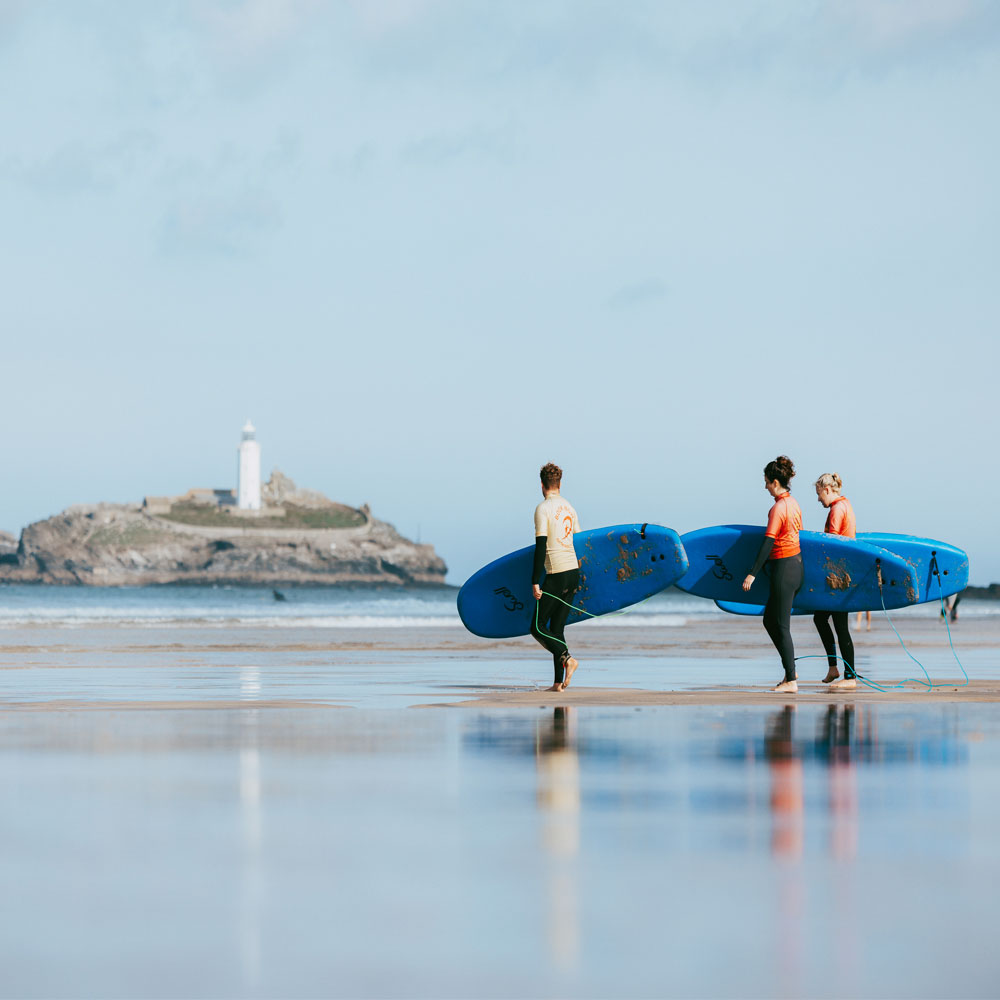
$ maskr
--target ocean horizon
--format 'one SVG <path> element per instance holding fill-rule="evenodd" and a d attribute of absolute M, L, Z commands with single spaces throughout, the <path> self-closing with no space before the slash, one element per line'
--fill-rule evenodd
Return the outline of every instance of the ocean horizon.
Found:
<path fill-rule="evenodd" d="M 163 626 L 197 624 L 224 627 L 246 625 L 275 627 L 356 628 L 390 628 L 463 627 L 455 606 L 459 587 L 355 587 L 203 585 L 169 584 L 128 587 L 102 587 L 35 584 L 0 584 L 0 628 L 39 625 L 67 627 L 116 624 Z M 626 611 L 587 623 L 598 628 L 682 627 L 690 620 L 733 618 L 720 610 L 712 602 L 671 588 Z M 960 617 L 990 617 L 1000 614 L 1000 602 L 969 598 L 960 603 Z M 892 619 L 940 615 L 939 604 L 932 603 L 891 611 Z"/>

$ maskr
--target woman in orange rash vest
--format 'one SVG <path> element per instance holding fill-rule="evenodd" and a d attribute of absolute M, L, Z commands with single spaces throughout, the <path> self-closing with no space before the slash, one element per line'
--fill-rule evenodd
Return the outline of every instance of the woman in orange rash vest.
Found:
<path fill-rule="evenodd" d="M 790 617 L 794 598 L 803 581 L 803 568 L 799 539 L 802 522 L 801 508 L 789 492 L 789 483 L 795 474 L 793 462 L 786 456 L 780 456 L 766 465 L 764 471 L 765 488 L 775 501 L 769 513 L 765 536 L 753 566 L 743 583 L 743 591 L 749 591 L 757 574 L 767 561 L 769 570 L 770 590 L 763 617 L 763 623 L 781 658 L 785 676 L 774 688 L 774 692 L 789 693 L 797 692 L 794 650 L 790 628 Z"/>
<path fill-rule="evenodd" d="M 828 671 L 823 683 L 829 683 L 832 689 L 850 690 L 856 688 L 855 653 L 849 627 L 849 617 L 847 612 L 819 612 L 814 615 L 814 621 L 828 658 Z M 818 501 L 829 511 L 824 529 L 826 533 L 852 538 L 856 538 L 856 520 L 850 501 L 840 494 L 842 479 L 836 473 L 825 473 L 816 480 L 815 487 Z M 844 678 L 840 680 L 833 633 L 830 626 L 831 617 L 840 649 L 840 653 L 845 665 Z"/>

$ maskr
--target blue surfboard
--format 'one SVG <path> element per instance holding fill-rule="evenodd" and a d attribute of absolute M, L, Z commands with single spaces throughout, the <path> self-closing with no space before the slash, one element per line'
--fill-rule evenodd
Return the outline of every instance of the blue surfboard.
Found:
<path fill-rule="evenodd" d="M 742 604 L 730 601 L 716 600 L 715 603 L 719 609 L 731 614 L 746 616 L 762 616 L 765 609 L 764 605 L 746 604 Z M 808 613 L 793 607 L 792 615 Z M 816 613 L 814 612 L 808 612 L 810 614 Z"/>
<path fill-rule="evenodd" d="M 879 532 L 864 532 L 857 535 L 859 540 L 882 547 L 905 559 L 914 569 L 917 577 L 919 593 L 918 603 L 933 601 L 961 592 L 968 586 L 969 568 L 968 555 L 960 548 L 937 540 L 902 534 Z"/>
<path fill-rule="evenodd" d="M 937 540 L 902 534 L 879 532 L 858 533 L 858 540 L 881 547 L 906 560 L 914 569 L 918 585 L 918 603 L 932 602 L 962 591 L 968 585 L 969 563 L 967 554 L 958 547 Z M 763 606 L 716 600 L 717 607 L 730 613 L 741 615 L 763 615 Z M 791 614 L 812 614 L 813 610 L 805 610 L 795 606 Z M 861 610 L 880 610 L 881 604 L 873 608 Z"/>
<path fill-rule="evenodd" d="M 573 599 L 574 606 L 590 614 L 572 610 L 567 620 L 568 624 L 622 609 L 650 597 L 675 582 L 689 567 L 678 533 L 669 528 L 651 524 L 626 524 L 582 531 L 574 536 L 574 547 L 580 563 L 580 589 Z M 457 598 L 458 613 L 467 629 L 477 635 L 490 638 L 505 638 L 529 634 L 537 609 L 530 585 L 535 546 L 529 546 L 495 560 L 475 573 L 462 587 Z"/>
<path fill-rule="evenodd" d="M 802 531 L 800 535 L 804 574 L 803 584 L 796 597 L 795 612 L 872 610 L 879 607 L 896 608 L 916 603 L 919 598 L 919 588 L 915 570 L 906 560 L 882 547 L 820 532 Z M 761 613 L 770 589 L 769 571 L 766 564 L 748 593 L 742 590 L 742 583 L 752 565 L 764 536 L 764 526 L 724 525 L 689 532 L 681 538 L 690 563 L 690 569 L 676 584 L 681 590 L 716 601 L 726 611 L 728 603 L 749 606 L 748 614 Z M 880 573 L 882 582 L 882 598 L 879 594 Z"/>
<path fill-rule="evenodd" d="M 716 606 L 727 613 L 744 616 L 762 616 L 765 609 L 764 605 L 742 604 L 734 602 L 715 600 Z M 793 607 L 791 615 L 813 615 L 817 611 L 813 609 L 808 610 L 797 607 Z"/>

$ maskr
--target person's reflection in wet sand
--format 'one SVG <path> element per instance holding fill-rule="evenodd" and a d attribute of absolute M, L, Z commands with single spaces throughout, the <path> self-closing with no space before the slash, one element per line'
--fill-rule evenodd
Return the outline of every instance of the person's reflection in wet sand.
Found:
<path fill-rule="evenodd" d="M 804 832 L 804 789 L 803 762 L 793 740 L 794 705 L 787 705 L 769 718 L 765 732 L 764 749 L 770 772 L 770 807 L 772 823 L 771 849 L 777 859 L 790 863 L 781 866 L 777 873 L 779 917 L 777 933 L 778 950 L 775 959 L 781 972 L 782 986 L 780 993 L 791 996 L 801 996 L 803 956 L 802 921 L 805 907 L 803 873 L 800 861 L 803 852 Z"/>
<path fill-rule="evenodd" d="M 803 765 L 794 745 L 792 733 L 795 706 L 787 705 L 770 718 L 765 734 L 765 754 L 768 760 L 771 781 L 770 804 L 772 819 L 772 850 L 774 854 L 789 858 L 801 857 L 803 845 Z"/>
<path fill-rule="evenodd" d="M 579 765 L 572 714 L 570 707 L 556 707 L 551 718 L 536 724 L 536 743 L 537 802 L 541 814 L 543 844 L 551 859 L 548 869 L 550 949 L 557 962 L 564 967 L 576 964 L 579 948 L 578 903 L 576 892 L 576 858 L 579 849 L 580 827 L 580 788 Z"/>
<path fill-rule="evenodd" d="M 863 761 L 866 750 L 874 745 L 872 716 L 864 708 L 847 705 L 830 705 L 820 718 L 816 744 L 817 759 L 827 764 L 830 829 L 829 851 L 835 861 L 843 863 L 833 881 L 829 904 L 834 913 L 837 932 L 837 946 L 843 974 L 859 977 L 858 956 L 864 953 L 858 931 L 857 908 L 858 904 L 857 871 L 852 863 L 857 856 L 859 833 L 856 757 L 860 754 Z"/>
<path fill-rule="evenodd" d="M 832 856 L 838 860 L 853 860 L 857 854 L 858 838 L 858 814 L 856 773 L 852 753 L 852 738 L 855 721 L 855 705 L 830 706 L 821 718 L 817 744 L 818 755 L 828 764 L 829 792 L 829 809 L 831 820 L 830 849 Z"/>

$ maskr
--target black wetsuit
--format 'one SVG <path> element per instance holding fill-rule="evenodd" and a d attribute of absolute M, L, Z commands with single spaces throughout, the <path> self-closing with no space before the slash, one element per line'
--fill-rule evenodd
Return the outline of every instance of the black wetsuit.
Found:
<path fill-rule="evenodd" d="M 544 594 L 536 604 L 536 611 L 530 634 L 553 655 L 554 669 L 554 684 L 562 684 L 565 672 L 565 661 L 570 656 L 564 636 L 565 624 L 571 609 L 572 599 L 579 586 L 579 568 L 547 575 L 544 581 Z M 531 584 L 540 584 L 543 575 L 547 537 L 537 536 Z"/>
<path fill-rule="evenodd" d="M 800 553 L 783 558 L 768 560 L 774 544 L 774 538 L 765 536 L 756 560 L 749 575 L 756 576 L 767 561 L 770 579 L 770 590 L 768 600 L 764 610 L 763 623 L 780 656 L 785 673 L 785 681 L 796 680 L 794 650 L 790 627 L 790 618 L 794 598 L 803 581 L 803 565 Z"/>
<path fill-rule="evenodd" d="M 836 648 L 830 622 L 831 617 L 845 668 L 844 677 L 850 679 L 856 676 L 854 666 L 855 653 L 849 627 L 849 616 L 847 612 L 817 612 L 813 618 L 828 658 L 828 664 L 831 669 L 837 669 Z"/>

